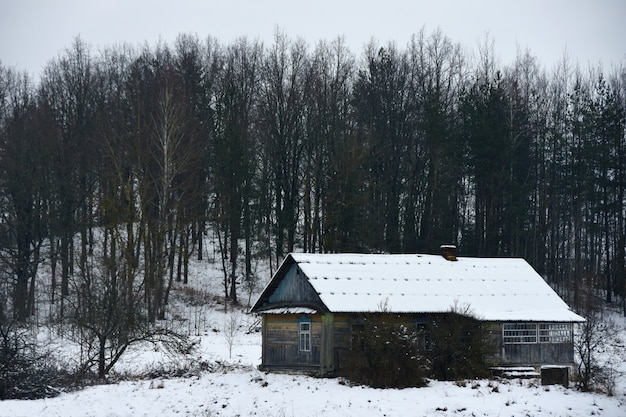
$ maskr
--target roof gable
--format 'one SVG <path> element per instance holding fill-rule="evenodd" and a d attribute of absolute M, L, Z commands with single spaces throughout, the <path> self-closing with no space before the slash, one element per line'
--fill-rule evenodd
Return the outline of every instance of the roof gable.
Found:
<path fill-rule="evenodd" d="M 490 321 L 551 321 L 574 322 L 584 320 L 569 310 L 568 306 L 531 266 L 523 259 L 509 258 L 458 258 L 454 263 L 436 255 L 383 255 L 347 254 L 293 254 L 287 256 L 291 265 L 296 265 L 303 272 L 302 279 L 306 279 L 322 304 L 331 312 L 379 312 L 384 307 L 390 311 L 400 313 L 425 313 L 448 312 L 455 306 L 469 309 L 480 319 Z M 278 284 L 274 280 L 282 280 L 278 272 L 265 290 L 274 293 Z M 257 308 L 261 297 L 253 309 Z"/>
<path fill-rule="evenodd" d="M 273 311 L 279 311 L 283 313 L 293 313 L 314 312 L 320 310 L 327 310 L 310 281 L 304 274 L 294 260 L 288 256 L 278 270 L 270 283 L 263 292 L 251 311 L 263 311 L 270 307 Z"/>

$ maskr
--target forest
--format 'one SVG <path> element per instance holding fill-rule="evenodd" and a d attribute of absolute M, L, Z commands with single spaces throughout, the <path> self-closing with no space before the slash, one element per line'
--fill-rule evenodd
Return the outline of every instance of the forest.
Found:
<path fill-rule="evenodd" d="M 436 253 L 441 244 L 456 244 L 460 256 L 523 257 L 577 310 L 595 296 L 609 303 L 623 303 L 626 296 L 626 68 L 582 67 L 566 54 L 552 70 L 542 67 L 531 51 L 520 51 L 514 63 L 498 64 L 489 38 L 473 54 L 440 31 L 418 31 L 407 45 L 369 43 L 359 54 L 348 49 L 341 37 L 312 45 L 278 31 L 270 45 L 243 37 L 229 44 L 182 33 L 173 44 L 117 45 L 94 51 L 80 37 L 46 64 L 38 81 L 26 73 L 0 64 L 0 319 L 27 323 L 35 313 L 36 298 L 44 296 L 51 307 L 44 314 L 51 320 L 73 323 L 96 333 L 102 345 L 144 319 L 151 324 L 167 318 L 168 299 L 173 285 L 186 282 L 190 259 L 213 257 L 222 264 L 224 296 L 236 304 L 246 288 L 267 280 L 255 267 L 260 259 L 268 262 L 272 273 L 288 252 Z M 45 285 L 36 278 L 44 261 L 51 268 Z M 209 251 L 204 241 L 208 237 L 218 242 L 218 251 Z M 104 321 L 113 316 L 125 322 L 120 328 Z"/>

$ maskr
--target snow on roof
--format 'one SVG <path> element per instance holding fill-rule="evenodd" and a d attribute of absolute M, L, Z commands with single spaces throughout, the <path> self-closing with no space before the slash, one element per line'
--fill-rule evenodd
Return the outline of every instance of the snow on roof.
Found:
<path fill-rule="evenodd" d="M 316 314 L 318 310 L 314 309 L 305 307 L 278 307 L 276 308 L 272 308 L 264 310 L 263 309 L 263 313 L 270 314 Z"/>
<path fill-rule="evenodd" d="M 468 308 L 471 313 L 479 319 L 487 321 L 519 321 L 580 322 L 585 320 L 571 311 L 567 305 L 531 266 L 525 260 L 517 258 L 468 258 L 460 257 L 455 261 L 449 261 L 438 255 L 311 254 L 293 253 L 290 254 L 318 293 L 322 301 L 331 312 L 379 312 L 385 310 L 401 313 L 428 312 L 448 312 L 455 306 L 460 309 Z"/>

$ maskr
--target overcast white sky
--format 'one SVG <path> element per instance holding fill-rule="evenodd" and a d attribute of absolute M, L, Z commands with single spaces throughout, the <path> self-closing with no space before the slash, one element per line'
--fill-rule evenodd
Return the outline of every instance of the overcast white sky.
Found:
<path fill-rule="evenodd" d="M 428 35 L 439 27 L 445 35 L 474 51 L 487 33 L 495 43 L 496 54 L 502 64 L 512 64 L 518 48 L 530 50 L 547 69 L 551 69 L 566 53 L 583 67 L 600 63 L 606 68 L 626 63 L 626 0 L 403 0 L 359 0 L 355 1 L 327 0 L 302 1 L 290 0 L 0 0 L 0 60 L 3 65 L 13 66 L 37 76 L 49 60 L 59 55 L 79 35 L 96 53 L 98 48 L 126 42 L 135 45 L 147 42 L 152 46 L 160 39 L 171 44 L 179 33 L 192 33 L 203 39 L 209 34 L 225 44 L 243 35 L 271 44 L 276 26 L 293 38 L 302 37 L 312 46 L 322 39 L 331 40 L 342 34 L 353 53 L 360 55 L 363 46 L 373 38 L 384 44 L 394 40 L 400 48 L 406 46 L 411 36 L 424 27 Z"/>

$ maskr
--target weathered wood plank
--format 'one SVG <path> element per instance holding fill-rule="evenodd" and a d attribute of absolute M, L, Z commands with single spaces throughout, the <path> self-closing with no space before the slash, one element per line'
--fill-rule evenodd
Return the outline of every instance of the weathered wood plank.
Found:
<path fill-rule="evenodd" d="M 264 315 L 264 328 L 263 365 L 296 369 L 317 369 L 322 376 L 341 370 L 342 364 L 352 348 L 353 328 L 363 323 L 363 317 L 344 313 L 326 313 L 322 314 L 305 315 L 311 322 L 311 352 L 303 352 L 299 351 L 299 327 L 298 322 L 303 316 L 302 314 Z M 480 324 L 484 337 L 492 341 L 498 348 L 496 353 L 486 359 L 493 364 L 512 365 L 569 364 L 573 363 L 573 343 L 503 344 L 502 323 L 489 322 Z M 384 317 L 386 321 L 390 321 L 410 327 L 436 318 L 431 315 L 398 314 Z M 369 320 L 373 320 L 370 315 Z"/>
<path fill-rule="evenodd" d="M 320 316 L 308 316 L 311 320 L 311 350 L 307 352 L 305 351 L 300 351 L 299 340 L 299 328 L 298 319 L 302 315 L 267 315 L 264 328 L 266 333 L 262 362 L 262 366 L 284 366 L 297 368 L 301 366 L 309 368 L 312 366 L 319 367 L 320 363 L 320 351 L 322 328 L 322 321 Z"/>
<path fill-rule="evenodd" d="M 300 270 L 297 265 L 292 265 L 268 300 L 270 304 L 284 302 L 295 303 L 310 303 L 323 305 L 316 291 L 311 285 L 306 277 Z"/>

